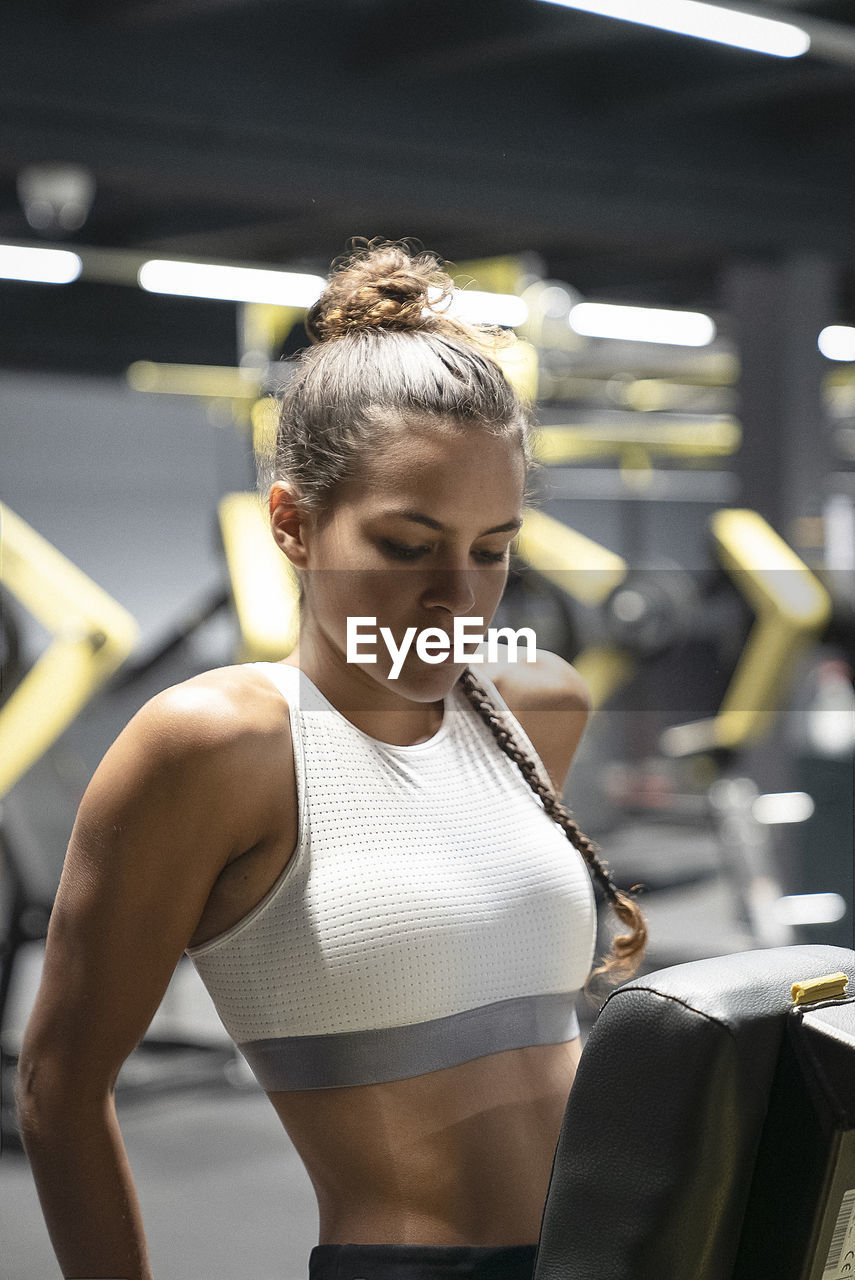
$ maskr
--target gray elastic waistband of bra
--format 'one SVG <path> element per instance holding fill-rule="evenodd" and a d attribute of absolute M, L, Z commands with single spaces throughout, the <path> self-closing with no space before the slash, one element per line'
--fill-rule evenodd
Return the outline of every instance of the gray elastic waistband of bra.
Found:
<path fill-rule="evenodd" d="M 495 1052 L 539 1044 L 558 1043 L 574 1038 L 580 1033 L 575 1005 L 577 992 L 515 997 L 425 1022 L 388 1028 L 318 1035 L 259 1039 L 238 1044 L 261 1086 L 266 1090 L 323 1088 L 384 1082 L 437 1070 Z"/>

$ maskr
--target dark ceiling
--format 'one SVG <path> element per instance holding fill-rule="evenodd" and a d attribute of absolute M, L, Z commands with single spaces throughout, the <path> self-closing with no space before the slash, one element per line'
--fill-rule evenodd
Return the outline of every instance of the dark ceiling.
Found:
<path fill-rule="evenodd" d="M 818 35 L 814 51 L 795 61 L 753 54 L 526 0 L 103 0 L 5 0 L 0 61 L 0 240 L 38 242 L 18 203 L 17 174 L 28 164 L 67 161 L 88 166 L 98 184 L 90 216 L 68 243 L 323 270 L 352 235 L 416 236 L 451 261 L 526 250 L 541 255 L 544 272 L 591 296 L 716 308 L 724 265 L 738 258 L 766 261 L 817 253 L 839 267 L 842 321 L 855 322 L 855 10 L 852 0 L 779 0 L 759 6 L 771 16 L 801 18 Z M 115 369 L 134 357 L 228 362 L 234 327 L 228 305 L 149 298 L 132 287 L 81 282 L 66 287 L 0 283 L 0 363 L 5 367 Z"/>

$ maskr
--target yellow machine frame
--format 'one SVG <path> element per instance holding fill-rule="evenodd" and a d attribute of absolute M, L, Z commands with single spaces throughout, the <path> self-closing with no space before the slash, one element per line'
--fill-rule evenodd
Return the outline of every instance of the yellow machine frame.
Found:
<path fill-rule="evenodd" d="M 55 636 L 0 710 L 0 795 L 1 799 L 73 721 L 82 709 L 137 645 L 139 629 L 132 615 L 6 505 L 0 502 L 0 583 Z"/>

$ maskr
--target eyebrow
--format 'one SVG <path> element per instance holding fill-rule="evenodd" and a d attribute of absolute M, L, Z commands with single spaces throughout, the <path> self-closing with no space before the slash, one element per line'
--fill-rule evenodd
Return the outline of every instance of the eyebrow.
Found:
<path fill-rule="evenodd" d="M 447 528 L 442 523 L 420 512 L 409 510 L 402 511 L 391 511 L 384 514 L 388 517 L 395 517 L 409 520 L 416 523 L 421 524 L 433 530 L 444 532 Z M 522 519 L 515 519 L 489 529 L 482 532 L 479 537 L 497 533 L 516 531 L 522 527 Z"/>

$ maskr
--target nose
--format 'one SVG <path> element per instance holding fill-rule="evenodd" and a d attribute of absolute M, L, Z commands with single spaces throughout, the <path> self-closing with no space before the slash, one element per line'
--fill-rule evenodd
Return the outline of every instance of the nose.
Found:
<path fill-rule="evenodd" d="M 443 608 L 455 616 L 468 614 L 475 603 L 476 597 L 472 575 L 473 571 L 455 568 L 437 568 L 422 595 L 422 605 L 426 608 Z"/>

